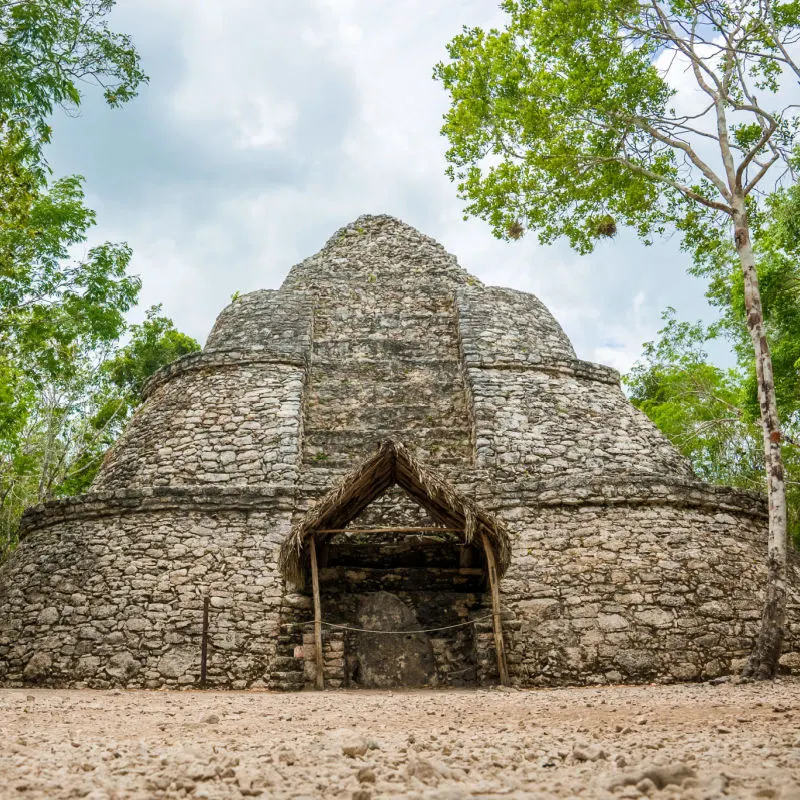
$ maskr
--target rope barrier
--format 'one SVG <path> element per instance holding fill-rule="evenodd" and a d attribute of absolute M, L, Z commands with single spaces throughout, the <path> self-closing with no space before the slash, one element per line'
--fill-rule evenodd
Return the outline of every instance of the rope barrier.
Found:
<path fill-rule="evenodd" d="M 381 634 L 387 634 L 404 635 L 442 631 L 467 626 L 475 623 L 492 619 L 492 614 L 464 622 L 451 625 L 425 629 L 398 631 L 366 629 L 322 621 L 321 624 L 329 627 L 348 631 Z M 307 622 L 301 623 L 305 625 L 314 624 L 312 620 Z"/>

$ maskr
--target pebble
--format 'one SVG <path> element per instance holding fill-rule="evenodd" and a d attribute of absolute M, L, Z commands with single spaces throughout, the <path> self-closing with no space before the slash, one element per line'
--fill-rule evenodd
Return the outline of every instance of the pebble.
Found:
<path fill-rule="evenodd" d="M 441 776 L 431 762 L 425 759 L 416 758 L 409 760 L 406 769 L 406 775 L 409 780 L 416 779 L 424 784 L 433 785 L 438 784 Z"/>
<path fill-rule="evenodd" d="M 375 784 L 377 779 L 375 771 L 369 767 L 364 767 L 359 769 L 356 776 L 358 781 L 362 783 L 370 783 Z"/>
<path fill-rule="evenodd" d="M 330 738 L 336 746 L 340 749 L 342 754 L 348 757 L 353 758 L 364 756 L 369 748 L 369 742 L 365 736 L 357 730 L 345 729 L 337 729 L 331 733 Z"/>
<path fill-rule="evenodd" d="M 790 679 L 779 688 L 771 683 L 721 686 L 710 692 L 707 686 L 594 687 L 483 694 L 469 691 L 274 693 L 154 692 L 127 690 L 120 696 L 76 690 L 0 689 L 0 715 L 5 733 L 4 785 L 30 798 L 108 797 L 111 786 L 119 797 L 205 798 L 211 800 L 244 798 L 368 800 L 531 800 L 608 797 L 607 787 L 614 785 L 613 798 L 650 798 L 654 800 L 748 798 L 800 799 L 800 743 L 795 720 L 772 709 L 800 708 L 800 680 Z M 211 713 L 208 704 L 226 709 Z M 648 725 L 634 724 L 644 716 Z"/>
<path fill-rule="evenodd" d="M 685 779 L 696 777 L 696 772 L 686 764 L 680 762 L 666 765 L 649 765 L 624 775 L 616 777 L 609 785 L 610 791 L 621 786 L 631 785 L 638 786 L 642 781 L 649 780 L 658 790 L 670 785 L 680 785 Z"/>
<path fill-rule="evenodd" d="M 575 760 L 581 762 L 594 762 L 599 760 L 608 758 L 608 754 L 604 748 L 598 744 L 586 746 L 576 744 L 573 748 L 572 755 Z"/>

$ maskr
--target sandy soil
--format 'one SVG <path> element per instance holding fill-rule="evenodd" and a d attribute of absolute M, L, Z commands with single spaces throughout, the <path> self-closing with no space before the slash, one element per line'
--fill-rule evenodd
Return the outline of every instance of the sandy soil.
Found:
<path fill-rule="evenodd" d="M 800 680 L 784 680 L 769 685 L 700 685 L 588 688 L 532 691 L 352 692 L 311 693 L 33 690 L 0 690 L 0 798 L 241 798 L 440 798 L 649 797 L 664 798 L 800 798 Z"/>

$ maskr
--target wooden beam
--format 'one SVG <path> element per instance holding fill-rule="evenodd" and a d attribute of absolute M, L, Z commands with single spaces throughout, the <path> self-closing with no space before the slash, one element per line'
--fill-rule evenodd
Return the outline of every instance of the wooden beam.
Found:
<path fill-rule="evenodd" d="M 481 537 L 487 562 L 488 571 L 492 602 L 493 629 L 499 677 L 502 685 L 508 685 L 508 676 L 500 610 L 499 589 L 495 557 L 487 536 L 482 530 Z"/>
<path fill-rule="evenodd" d="M 309 537 L 310 547 L 310 554 L 314 611 L 314 629 L 316 674 L 315 681 L 317 689 L 324 689 L 324 676 L 322 643 L 321 624 L 321 609 L 318 570 L 316 552 L 315 539 L 313 534 Z"/>
<path fill-rule="evenodd" d="M 408 527 L 357 528 L 345 528 L 317 529 L 314 533 L 327 534 L 352 533 L 460 533 L 464 533 L 463 528 L 448 528 L 428 526 L 429 527 Z"/>

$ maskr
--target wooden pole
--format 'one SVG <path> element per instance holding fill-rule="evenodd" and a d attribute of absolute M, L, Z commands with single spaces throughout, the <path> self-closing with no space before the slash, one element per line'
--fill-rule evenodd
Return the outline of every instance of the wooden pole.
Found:
<path fill-rule="evenodd" d="M 207 665 L 207 650 L 208 638 L 209 616 L 209 599 L 207 596 L 204 600 L 201 648 L 200 683 L 204 689 L 206 685 Z"/>
<path fill-rule="evenodd" d="M 316 553 L 315 538 L 313 534 L 309 537 L 310 545 L 310 554 L 314 611 L 314 629 L 315 649 L 316 671 L 316 685 L 317 689 L 324 689 L 323 654 L 322 645 L 321 622 L 321 608 L 317 560 Z"/>
<path fill-rule="evenodd" d="M 492 608 L 493 628 L 498 669 L 501 685 L 508 685 L 508 676 L 500 610 L 498 579 L 494 554 L 486 534 L 482 532 L 481 536 L 487 563 L 492 602 Z"/>

